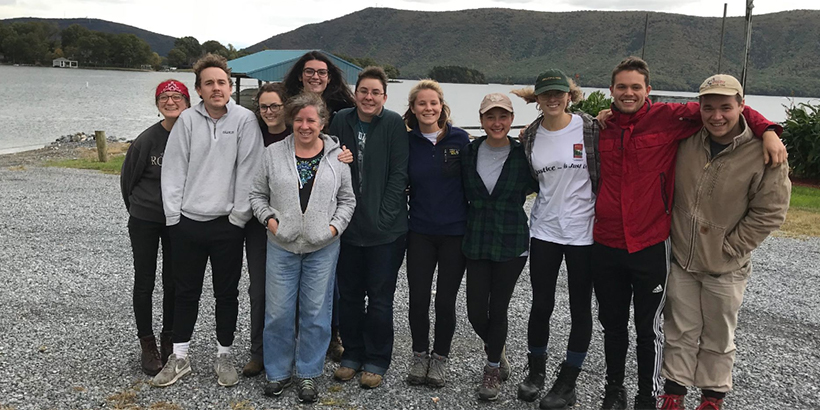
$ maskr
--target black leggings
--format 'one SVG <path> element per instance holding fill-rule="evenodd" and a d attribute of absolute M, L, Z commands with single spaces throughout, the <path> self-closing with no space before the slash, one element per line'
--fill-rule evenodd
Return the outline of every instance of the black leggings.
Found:
<path fill-rule="evenodd" d="M 456 312 L 455 308 L 457 296 L 464 273 L 466 260 L 461 249 L 463 236 L 433 235 L 420 234 L 410 231 L 407 238 L 407 274 L 409 290 L 409 320 L 413 343 L 412 348 L 414 352 L 427 352 L 429 348 L 429 309 L 433 276 L 438 264 L 438 273 L 436 285 L 435 310 L 434 352 L 442 356 L 448 356 L 456 326 Z"/>
<path fill-rule="evenodd" d="M 526 262 L 526 256 L 520 256 L 504 262 L 496 262 L 484 259 L 479 260 L 467 259 L 467 298 L 468 318 L 475 331 L 484 342 L 488 361 L 496 363 L 500 361 L 501 353 L 506 341 L 508 326 L 507 316 L 509 303 L 518 278 Z"/>
<path fill-rule="evenodd" d="M 532 238 L 530 248 L 530 272 L 533 296 L 528 326 L 528 343 L 530 347 L 544 347 L 548 345 L 550 330 L 550 319 L 555 303 L 555 290 L 561 262 L 566 257 L 571 323 L 571 327 L 567 350 L 580 353 L 587 352 L 591 340 L 592 328 L 591 300 L 593 287 L 590 265 L 592 245 L 584 246 L 563 245 Z"/>
<path fill-rule="evenodd" d="M 169 332 L 173 330 L 174 312 L 174 283 L 171 265 L 171 250 L 169 231 L 164 222 L 155 222 L 129 217 L 128 228 L 133 254 L 135 274 L 133 292 L 133 308 L 136 321 L 138 338 L 144 337 L 153 334 L 152 319 L 152 299 L 155 282 L 157 263 L 157 254 L 160 242 L 162 247 L 162 259 L 163 309 L 162 332 Z"/>

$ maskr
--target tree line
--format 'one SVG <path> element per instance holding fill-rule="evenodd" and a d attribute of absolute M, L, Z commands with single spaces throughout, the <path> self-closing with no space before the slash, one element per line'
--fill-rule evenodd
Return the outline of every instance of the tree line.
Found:
<path fill-rule="evenodd" d="M 150 64 L 156 71 L 165 66 L 190 68 L 197 59 L 206 53 L 214 53 L 232 60 L 249 53 L 237 50 L 230 44 L 226 47 L 214 39 L 200 44 L 196 38 L 188 36 L 177 39 L 174 46 L 167 57 L 162 57 L 152 50 L 147 42 L 133 34 L 115 34 L 91 30 L 76 23 L 61 30 L 56 23 L 42 22 L 17 22 L 9 24 L 0 23 L 0 59 L 6 63 L 50 66 L 53 59 L 62 57 L 78 61 L 81 66 L 137 68 Z"/>

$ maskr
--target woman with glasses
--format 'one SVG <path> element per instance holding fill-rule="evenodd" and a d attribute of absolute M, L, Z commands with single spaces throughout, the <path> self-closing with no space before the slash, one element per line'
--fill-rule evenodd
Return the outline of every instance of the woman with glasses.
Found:
<path fill-rule="evenodd" d="M 293 66 L 286 75 L 283 82 L 288 96 L 295 96 L 306 90 L 320 95 L 329 112 L 329 118 L 323 131 L 327 132 L 330 124 L 338 111 L 355 106 L 355 100 L 342 72 L 325 54 L 318 51 L 310 51 L 302 56 Z M 342 341 L 339 335 L 338 313 L 337 308 L 339 295 L 337 289 L 334 293 L 332 337 L 326 354 L 335 362 L 339 362 L 343 353 Z M 342 145 L 342 149 L 346 155 L 350 151 L 346 146 Z M 350 159 L 342 161 L 348 163 L 352 162 L 352 153 Z"/>
<path fill-rule="evenodd" d="M 319 396 L 313 379 L 323 374 L 325 352 L 331 336 L 331 310 L 337 260 L 340 248 L 339 238 L 350 222 L 356 202 L 352 186 L 350 168 L 336 158 L 341 151 L 338 141 L 321 132 L 329 115 L 320 97 L 311 93 L 304 93 L 289 100 L 285 112 L 295 131 L 283 140 L 266 148 L 261 172 L 255 177 L 250 194 L 251 205 L 257 219 L 267 228 L 266 299 L 266 315 L 264 331 L 264 358 L 267 383 L 263 392 L 270 397 L 279 396 L 293 381 L 294 374 L 298 379 L 298 398 L 304 402 L 315 402 Z"/>
<path fill-rule="evenodd" d="M 538 181 L 540 188 L 531 211 L 530 222 L 530 270 L 532 289 L 532 304 L 528 327 L 528 375 L 518 387 L 518 398 L 527 401 L 535 401 L 545 383 L 547 354 L 550 329 L 550 318 L 554 308 L 556 284 L 562 260 L 566 260 L 571 324 L 565 359 L 560 364 L 556 380 L 547 394 L 539 403 L 541 409 L 563 409 L 576 405 L 576 381 L 587 353 L 592 333 L 591 301 L 593 288 L 590 265 L 596 188 L 599 172 L 599 162 L 596 151 L 599 132 L 597 120 L 584 113 L 575 114 L 569 112 L 570 103 L 579 101 L 583 96 L 581 90 L 561 70 L 551 69 L 537 76 L 534 88 L 512 91 L 529 103 L 536 102 L 541 115 L 523 131 L 521 138 L 532 173 Z"/>
<path fill-rule="evenodd" d="M 326 55 L 318 51 L 310 51 L 302 56 L 287 73 L 283 82 L 286 88 L 288 97 L 300 94 L 304 89 L 320 95 L 325 103 L 330 113 L 329 125 L 338 111 L 355 106 L 355 101 L 342 72 Z"/>
<path fill-rule="evenodd" d="M 409 315 L 413 354 L 407 380 L 412 385 L 426 384 L 435 387 L 443 387 L 446 382 L 448 357 L 456 325 L 455 305 L 466 263 L 461 247 L 466 227 L 467 206 L 461 179 L 460 152 L 469 142 L 469 136 L 464 130 L 452 126 L 449 122 L 450 109 L 443 98 L 443 92 L 439 84 L 432 80 L 421 80 L 410 92 L 404 119 L 408 128 L 409 152 L 408 174 L 409 178 L 409 214 L 407 244 L 407 274 L 409 289 Z M 433 351 L 429 351 L 429 310 L 433 277 L 437 266 L 438 272 L 436 285 L 434 342 Z"/>
<path fill-rule="evenodd" d="M 523 207 L 527 194 L 538 190 L 538 184 L 531 174 L 522 145 L 508 136 L 514 117 L 512 102 L 505 94 L 493 93 L 484 97 L 479 110 L 481 126 L 487 135 L 476 139 L 465 147 L 461 154 L 462 176 L 468 208 L 466 233 L 462 242 L 462 249 L 467 259 L 467 283 L 466 287 L 468 318 L 474 329 L 485 344 L 486 361 L 482 382 L 478 393 L 480 400 L 491 401 L 498 399 L 501 382 L 510 378 L 511 368 L 505 354 L 505 344 L 508 330 L 507 311 L 518 278 L 526 262 L 529 238 L 526 214 Z"/>
<path fill-rule="evenodd" d="M 133 254 L 135 272 L 133 294 L 133 305 L 141 351 L 141 367 L 143 372 L 151 376 L 159 373 L 173 349 L 172 334 L 174 311 L 174 284 L 171 266 L 170 243 L 161 196 L 160 180 L 162 161 L 168 137 L 173 126 L 182 111 L 190 107 L 190 99 L 187 87 L 179 81 L 171 79 L 158 84 L 155 91 L 155 103 L 163 119 L 142 132 L 129 147 L 121 171 L 121 189 L 124 202 L 129 213 L 128 228 Z M 157 264 L 157 254 L 160 242 L 162 247 L 163 320 L 159 352 L 152 325 L 153 294 Z"/>

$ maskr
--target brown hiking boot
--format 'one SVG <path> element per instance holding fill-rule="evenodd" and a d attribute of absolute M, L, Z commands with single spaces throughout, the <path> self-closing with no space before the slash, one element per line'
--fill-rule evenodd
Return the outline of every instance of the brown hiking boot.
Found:
<path fill-rule="evenodd" d="M 376 388 L 380 386 L 383 380 L 383 376 L 381 375 L 365 371 L 363 371 L 360 380 L 360 387 L 370 389 Z"/>
<path fill-rule="evenodd" d="M 334 372 L 334 378 L 340 381 L 348 381 L 354 379 L 357 370 L 352 368 L 341 366 Z"/>
<path fill-rule="evenodd" d="M 495 401 L 499 397 L 501 381 L 500 368 L 498 367 L 492 367 L 485 364 L 483 377 L 481 386 L 478 392 L 480 399 L 484 401 Z"/>
<path fill-rule="evenodd" d="M 168 358 L 173 352 L 172 331 L 161 332 L 160 343 L 160 355 L 161 361 L 163 365 L 167 362 Z"/>
<path fill-rule="evenodd" d="M 141 352 L 141 367 L 143 372 L 148 375 L 153 376 L 157 375 L 163 367 L 162 363 L 160 359 L 160 355 L 157 349 L 156 340 L 154 335 L 150 335 L 140 338 Z"/>
<path fill-rule="evenodd" d="M 244 366 L 242 370 L 242 374 L 246 377 L 253 377 L 259 375 L 264 369 L 264 365 L 261 359 L 255 358 L 251 358 L 249 362 Z"/>

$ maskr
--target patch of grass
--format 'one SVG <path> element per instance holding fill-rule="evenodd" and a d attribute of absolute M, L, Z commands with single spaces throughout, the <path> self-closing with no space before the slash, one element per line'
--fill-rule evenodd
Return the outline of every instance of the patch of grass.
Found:
<path fill-rule="evenodd" d="M 78 149 L 78 154 L 79 158 L 75 159 L 55 161 L 50 161 L 45 164 L 47 166 L 69 168 L 98 170 L 108 174 L 119 174 L 128 148 L 131 144 L 112 142 L 107 145 L 107 150 L 109 158 L 108 162 L 103 163 L 99 162 L 96 148 L 84 148 Z"/>
<path fill-rule="evenodd" d="M 812 237 L 820 237 L 820 213 L 816 210 L 812 211 L 798 208 L 790 208 L 787 214 L 786 220 L 779 231 L 774 233 L 775 236 L 782 236 L 799 238 Z"/>
<path fill-rule="evenodd" d="M 15 410 L 14 408 L 10 406 L 0 405 L 0 410 Z"/>
<path fill-rule="evenodd" d="M 76 159 L 57 161 L 53 161 L 46 163 L 46 166 L 68 168 L 85 169 L 98 170 L 108 174 L 120 174 L 125 155 L 119 155 L 117 156 L 109 157 L 109 161 L 104 163 L 99 162 L 96 158 L 90 159 Z"/>
<path fill-rule="evenodd" d="M 19 166 L 12 166 L 7 168 L 8 170 L 13 171 L 22 171 L 26 170 L 26 167 L 22 165 L 17 165 Z M 0 409 L 0 410 L 4 410 L 1 406 Z"/>
<path fill-rule="evenodd" d="M 128 389 L 124 391 L 113 394 L 107 397 L 107 399 L 110 403 L 114 409 L 127 410 L 137 409 L 140 407 L 135 404 L 136 398 L 136 391 Z"/>
<path fill-rule="evenodd" d="M 790 208 L 794 208 L 806 210 L 810 210 L 816 212 L 820 212 L 820 189 L 801 186 L 793 186 L 791 195 Z"/>
<path fill-rule="evenodd" d="M 176 404 L 163 401 L 159 401 L 161 402 L 156 402 L 151 404 L 148 408 L 148 410 L 183 410 L 181 409 L 183 408 Z"/>

